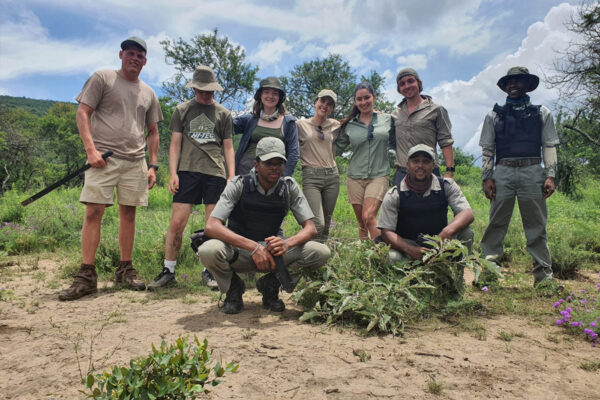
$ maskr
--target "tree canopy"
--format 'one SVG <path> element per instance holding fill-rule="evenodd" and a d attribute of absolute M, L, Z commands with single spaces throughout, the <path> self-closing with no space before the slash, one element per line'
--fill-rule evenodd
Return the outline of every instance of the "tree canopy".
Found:
<path fill-rule="evenodd" d="M 246 55 L 244 50 L 241 46 L 232 44 L 226 36 L 218 37 L 218 30 L 214 29 L 211 34 L 196 35 L 187 42 L 180 37 L 176 42 L 167 39 L 160 42 L 165 52 L 165 60 L 167 64 L 174 66 L 177 71 L 173 78 L 163 83 L 163 89 L 168 96 L 178 102 L 182 102 L 194 97 L 194 90 L 185 88 L 185 85 L 191 77 L 196 67 L 200 65 L 210 66 L 215 72 L 217 80 L 225 90 L 215 93 L 215 99 L 229 109 L 241 109 L 248 95 L 254 91 L 254 83 L 257 79 L 258 67 L 245 62 Z"/>

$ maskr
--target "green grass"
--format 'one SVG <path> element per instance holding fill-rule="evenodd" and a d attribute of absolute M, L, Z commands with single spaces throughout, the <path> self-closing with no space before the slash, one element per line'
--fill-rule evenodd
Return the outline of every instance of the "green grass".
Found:
<path fill-rule="evenodd" d="M 80 247 L 80 235 L 85 207 L 79 201 L 80 188 L 63 189 L 59 188 L 26 207 L 21 207 L 20 202 L 32 194 L 9 191 L 0 196 L 0 260 L 0 277 L 0 284 L 14 278 L 8 264 L 35 255 L 44 258 L 54 258 L 61 263 L 61 275 L 52 279 L 40 272 L 34 271 L 35 278 L 40 280 L 49 279 L 46 286 L 56 289 L 66 285 L 81 262 Z M 532 323 L 549 324 L 557 318 L 551 304 L 559 298 L 554 290 L 536 290 L 532 288 L 531 259 L 527 252 L 518 206 L 516 206 L 505 242 L 505 254 L 502 260 L 503 281 L 486 292 L 467 286 L 464 298 L 453 300 L 431 317 L 457 325 L 456 329 L 470 333 L 484 341 L 487 335 L 482 317 L 505 314 L 528 318 Z M 548 242 L 553 259 L 555 276 L 564 279 L 568 291 L 583 288 L 577 273 L 600 271 L 600 182 L 593 178 L 585 179 L 581 198 L 573 199 L 556 192 L 548 201 Z M 149 192 L 149 206 L 138 208 L 133 262 L 141 278 L 149 282 L 161 271 L 164 254 L 164 241 L 171 214 L 171 196 L 165 186 L 158 186 Z M 179 298 L 184 304 L 192 304 L 200 294 L 215 299 L 216 295 L 203 285 L 201 277 L 202 267 L 189 246 L 188 235 L 204 226 L 204 207 L 196 206 L 184 233 L 183 245 L 178 257 L 177 274 L 178 286 L 148 295 L 150 299 Z M 488 222 L 489 202 L 482 194 L 479 168 L 459 166 L 455 177 L 472 206 L 476 219 L 472 226 L 475 233 L 474 251 L 480 251 L 479 242 Z M 118 206 L 107 208 L 102 225 L 102 236 L 96 259 L 100 280 L 111 280 L 120 257 L 117 238 L 118 230 Z M 352 206 L 348 205 L 344 174 L 342 175 L 340 192 L 332 223 L 330 244 L 335 250 L 340 243 L 350 244 L 357 239 L 358 231 Z M 300 230 L 291 213 L 285 218 L 284 231 L 289 236 Z M 331 262 L 352 264 L 353 254 L 338 254 Z M 1 301 L 14 301 L 12 294 L 7 291 L 0 296 Z M 300 181 L 299 167 L 294 176 Z M 342 162 L 339 170 L 345 170 Z"/>

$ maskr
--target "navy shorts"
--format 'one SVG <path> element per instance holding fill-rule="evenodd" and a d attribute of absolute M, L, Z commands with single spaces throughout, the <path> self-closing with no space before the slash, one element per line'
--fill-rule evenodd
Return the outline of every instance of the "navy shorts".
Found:
<path fill-rule="evenodd" d="M 216 204 L 226 185 L 226 178 L 203 174 L 198 172 L 178 171 L 179 183 L 179 190 L 173 197 L 173 203 L 199 204 Z"/>

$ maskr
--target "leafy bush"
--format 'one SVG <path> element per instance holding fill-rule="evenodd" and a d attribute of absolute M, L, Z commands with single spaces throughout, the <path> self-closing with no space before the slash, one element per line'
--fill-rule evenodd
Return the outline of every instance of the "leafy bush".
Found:
<path fill-rule="evenodd" d="M 96 400 L 113 399 L 137 399 L 141 400 L 160 399 L 190 399 L 201 393 L 208 393 L 207 385 L 216 386 L 221 382 L 217 380 L 227 372 L 236 372 L 239 366 L 234 361 L 223 365 L 219 362 L 211 366 L 212 350 L 208 350 L 208 343 L 206 339 L 201 342 L 194 336 L 195 347 L 191 347 L 187 342 L 187 337 L 179 337 L 175 344 L 168 346 L 163 340 L 159 350 L 152 346 L 152 354 L 130 361 L 130 368 L 114 366 L 111 372 L 104 372 L 98 375 L 88 374 L 83 385 L 91 392 L 88 397 Z"/>
<path fill-rule="evenodd" d="M 389 247 L 382 244 L 375 246 L 368 241 L 338 244 L 329 263 L 319 271 L 322 277 L 312 277 L 299 283 L 295 299 L 307 310 L 301 317 L 301 321 L 323 320 L 329 323 L 352 323 L 366 327 L 367 332 L 373 330 L 401 335 L 405 321 L 417 319 L 436 307 L 441 309 L 452 299 L 460 298 L 464 290 L 463 271 L 465 267 L 472 269 L 478 279 L 483 267 L 499 275 L 499 270 L 495 264 L 480 259 L 476 256 L 468 255 L 467 249 L 457 240 L 443 242 L 439 239 L 433 239 L 433 247 L 424 257 L 422 262 L 414 261 L 404 265 L 400 263 L 394 264 L 387 262 Z"/>

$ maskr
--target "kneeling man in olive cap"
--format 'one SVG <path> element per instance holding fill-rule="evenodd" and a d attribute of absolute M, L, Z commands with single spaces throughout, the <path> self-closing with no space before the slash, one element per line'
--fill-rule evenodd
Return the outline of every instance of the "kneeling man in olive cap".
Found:
<path fill-rule="evenodd" d="M 400 184 L 391 188 L 386 194 L 383 200 L 377 227 L 382 230 L 382 240 L 391 246 L 388 258 L 390 262 L 403 262 L 422 259 L 425 248 L 420 243 L 419 238 L 420 234 L 437 235 L 443 239 L 459 239 L 471 250 L 473 239 L 473 231 L 468 227 L 474 220 L 473 212 L 467 200 L 458 186 L 453 179 L 434 176 L 433 171 L 435 164 L 435 154 L 432 148 L 424 144 L 420 144 L 408 149 L 407 175 L 401 180 Z M 448 205 L 452 210 L 455 218 L 448 224 Z"/>
<path fill-rule="evenodd" d="M 554 178 L 556 174 L 557 158 L 556 147 L 559 143 L 552 116 L 549 110 L 544 106 L 531 104 L 527 93 L 536 89 L 540 79 L 531 73 L 524 67 L 513 67 L 497 83 L 498 87 L 508 94 L 506 102 L 503 106 L 496 104 L 486 117 L 483 125 L 479 143 L 482 148 L 482 176 L 485 195 L 491 201 L 489 223 L 481 242 L 482 253 L 486 256 L 502 257 L 504 241 L 517 197 L 527 244 L 527 249 L 533 259 L 534 285 L 552 278 L 551 256 L 548 248 L 546 231 L 547 217 L 546 198 L 550 197 L 555 190 Z M 544 167 L 540 166 L 543 157 Z"/>
<path fill-rule="evenodd" d="M 258 271 L 267 273 L 257 280 L 256 287 L 262 295 L 263 306 L 271 311 L 282 312 L 286 307 L 278 297 L 281 274 L 275 273 L 276 265 L 275 258 L 282 261 L 292 274 L 299 267 L 315 268 L 324 265 L 330 257 L 330 249 L 323 244 L 310 240 L 317 234 L 311 209 L 299 186 L 293 178 L 283 176 L 286 161 L 284 144 L 279 138 L 265 137 L 257 143 L 255 167 L 246 175 L 238 176 L 228 183 L 206 224 L 205 234 L 212 239 L 202 244 L 197 253 L 202 263 L 217 281 L 221 293 L 226 293 L 223 310 L 227 314 L 238 314 L 243 308 L 242 296 L 246 286 L 237 273 Z M 283 220 L 290 209 L 302 229 L 296 234 L 288 238 L 277 235 Z"/>

